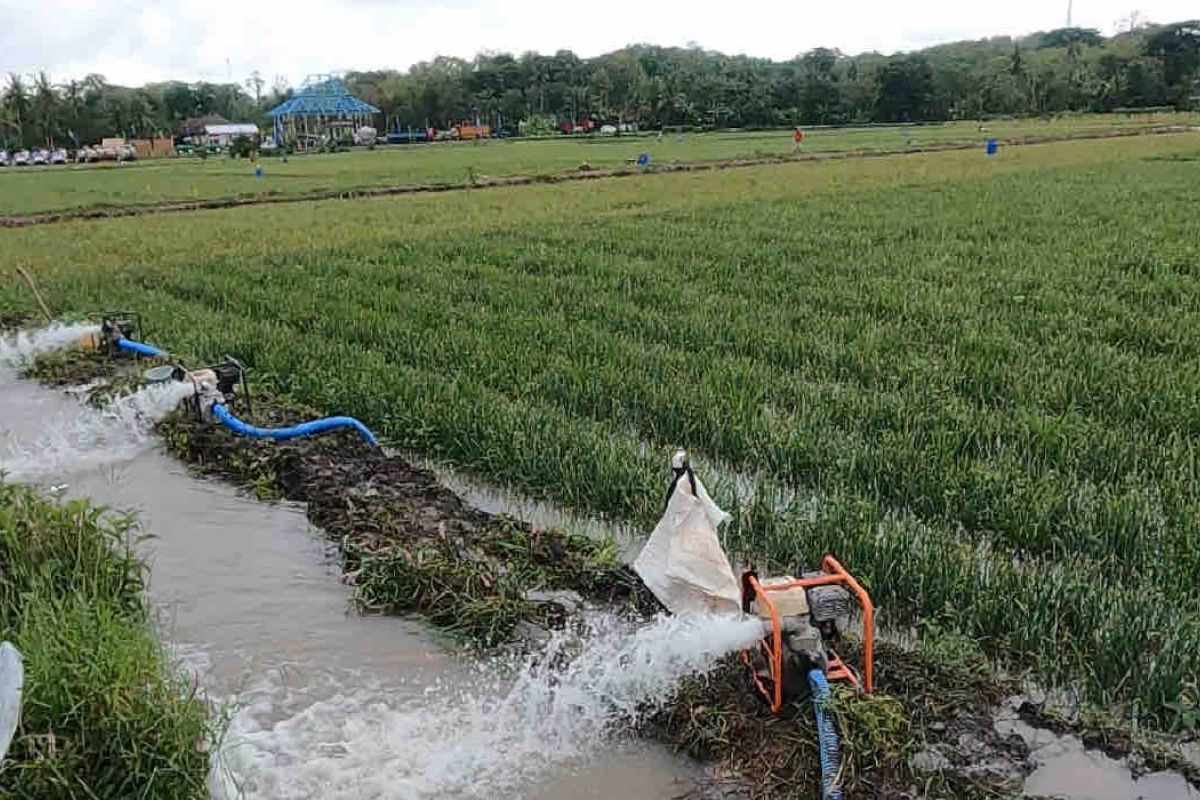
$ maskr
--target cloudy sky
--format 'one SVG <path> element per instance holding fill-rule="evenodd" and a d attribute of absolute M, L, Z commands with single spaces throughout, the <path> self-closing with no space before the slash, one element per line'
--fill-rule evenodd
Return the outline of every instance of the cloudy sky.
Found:
<path fill-rule="evenodd" d="M 719 0 L 604 0 L 574 3 L 563 0 L 327 0 L 223 2 L 185 0 L 0 0 L 0 72 L 46 70 L 56 81 L 97 71 L 113 82 L 133 85 L 167 78 L 241 81 L 255 69 L 269 81 L 279 74 L 295 84 L 311 73 L 387 67 L 401 68 L 439 54 L 469 57 L 482 50 L 551 52 L 564 47 L 588 57 L 638 41 L 680 46 L 695 42 L 706 49 L 783 59 L 816 46 L 835 46 L 847 52 L 907 50 L 942 41 L 1044 30 L 1065 25 L 1068 0 L 846 0 L 842 2 L 806 2 L 802 0 L 754 0 L 745 4 Z M 1196 17 L 1198 0 L 1074 0 L 1074 23 L 1110 33 L 1136 10 L 1142 19 L 1163 23 Z"/>

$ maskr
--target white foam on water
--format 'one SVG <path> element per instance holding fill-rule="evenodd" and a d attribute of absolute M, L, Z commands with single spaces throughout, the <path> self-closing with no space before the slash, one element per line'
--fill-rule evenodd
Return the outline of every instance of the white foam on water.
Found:
<path fill-rule="evenodd" d="M 161 419 L 194 391 L 190 383 L 173 382 L 147 386 L 100 409 L 67 403 L 47 414 L 39 413 L 35 419 L 16 423 L 0 420 L 0 469 L 10 480 L 35 481 L 53 476 L 60 476 L 101 465 L 126 460 L 155 445 L 153 423 Z M 16 415 L 15 409 L 5 409 Z"/>
<path fill-rule="evenodd" d="M 91 324 L 69 324 L 54 323 L 39 329 L 21 330 L 10 336 L 0 340 L 0 372 L 10 373 L 38 355 L 64 348 L 85 336 L 99 332 L 99 327 Z"/>
<path fill-rule="evenodd" d="M 18 370 L 35 356 L 69 346 L 83 337 L 99 330 L 97 326 L 82 324 L 68 325 L 55 323 L 40 329 L 20 331 L 0 341 L 0 385 L 7 385 L 5 416 L 0 422 L 0 470 L 13 480 L 35 480 L 132 457 L 152 443 L 152 425 L 194 391 L 190 384 L 176 383 L 148 386 L 99 410 L 64 403 L 48 412 L 42 403 L 53 404 L 52 400 L 17 393 Z"/>
<path fill-rule="evenodd" d="M 640 627 L 606 614 L 590 617 L 583 635 L 567 632 L 554 635 L 544 648 L 518 665 L 514 679 L 502 682 L 503 664 L 481 666 L 481 676 L 467 688 L 433 687 L 422 697 L 394 698 L 384 689 L 343 694 L 308 704 L 280 719 L 278 711 L 297 700 L 286 687 L 260 689 L 232 719 L 210 779 L 214 798 L 328 798 L 332 800 L 412 800 L 429 797 L 495 798 L 521 796 L 555 770 L 586 759 L 652 709 L 669 699 L 681 677 L 710 670 L 722 655 L 751 645 L 762 633 L 760 621 L 732 616 L 661 617 Z"/>

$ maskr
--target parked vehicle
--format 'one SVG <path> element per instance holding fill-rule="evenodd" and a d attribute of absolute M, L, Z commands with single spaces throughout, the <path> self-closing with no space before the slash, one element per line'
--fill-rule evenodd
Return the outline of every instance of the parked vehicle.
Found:
<path fill-rule="evenodd" d="M 55 148 L 50 154 L 49 163 L 65 165 L 68 163 L 68 154 L 66 149 L 62 148 Z"/>
<path fill-rule="evenodd" d="M 29 151 L 25 150 L 19 150 L 14 153 L 12 157 L 12 166 L 28 166 L 31 162 L 31 157 Z"/>
<path fill-rule="evenodd" d="M 0 149 L 0 167 L 7 167 L 9 164 L 9 154 L 6 150 Z"/>
<path fill-rule="evenodd" d="M 378 133 L 376 128 L 369 126 L 361 126 L 354 132 L 354 144 L 361 146 L 371 146 L 376 144 L 378 137 Z"/>
<path fill-rule="evenodd" d="M 396 131 L 387 135 L 386 140 L 388 144 L 406 144 L 411 143 L 426 142 L 430 139 L 428 131 L 424 128 L 416 128 L 406 131 Z"/>
<path fill-rule="evenodd" d="M 31 159 L 32 165 L 49 165 L 49 152 L 42 148 L 38 148 L 32 151 Z"/>
<path fill-rule="evenodd" d="M 136 153 L 134 148 L 126 143 L 121 139 L 105 139 L 100 146 L 86 146 L 80 149 L 77 154 L 77 162 L 88 163 L 109 160 L 121 161 L 136 160 Z"/>

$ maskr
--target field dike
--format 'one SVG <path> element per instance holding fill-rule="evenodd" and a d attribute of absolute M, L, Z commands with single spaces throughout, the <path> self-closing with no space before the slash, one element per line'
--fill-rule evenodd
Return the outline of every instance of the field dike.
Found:
<path fill-rule="evenodd" d="M 283 194 L 223 197 L 192 201 L 102 206 L 84 209 L 0 216 L 0 226 L 13 228 L 78 220 L 93 220 L 260 205 L 374 197 L 485 189 L 612 178 L 639 177 L 648 175 L 706 171 L 816 161 L 873 158 L 976 149 L 981 143 L 973 141 L 943 143 L 897 149 L 867 149 L 806 153 L 791 155 L 656 164 L 646 169 L 632 167 L 613 169 L 580 168 L 574 170 L 533 175 L 477 176 L 462 182 L 406 184 L 316 191 L 287 195 Z M 1018 146 L 1076 140 L 1100 139 L 1183 132 L 1190 130 L 1189 125 L 1150 126 L 1144 129 L 1070 133 L 997 139 L 1002 146 Z"/>
<path fill-rule="evenodd" d="M 545 644 L 591 609 L 602 609 L 632 620 L 648 618 L 659 606 L 609 543 L 556 530 L 536 530 L 520 521 L 472 509 L 430 473 L 342 434 L 278 444 L 239 438 L 177 410 L 157 425 L 167 450 L 200 474 L 226 480 L 267 501 L 285 498 L 305 503 L 309 517 L 339 549 L 345 578 L 363 612 L 417 614 L 480 650 Z M 838 689 L 832 706 L 844 749 L 841 781 L 848 797 L 1017 797 L 1031 768 L 1029 747 L 1020 736 L 997 733 L 996 716 L 1021 688 L 1015 680 L 998 675 L 972 647 L 950 637 L 926 636 L 916 648 L 883 643 L 876 648 L 876 695 L 863 697 Z M 820 770 L 811 707 L 796 703 L 773 717 L 748 690 L 737 656 L 729 656 L 708 673 L 688 676 L 665 692 L 669 698 L 642 713 L 622 713 L 617 720 L 711 765 L 711 783 L 697 788 L 698 795 L 727 797 L 811 797 L 819 784 Z M 133 363 L 70 349 L 37 359 L 27 374 L 53 387 L 89 385 L 91 402 L 104 405 L 137 385 Z M 1136 752 L 1143 771 L 1171 768 L 1183 770 L 1194 784 L 1199 776 L 1168 751 L 1143 747 L 1130 738 L 1085 725 L 1094 734 L 1091 743 L 1120 755 Z M 312 410 L 257 392 L 251 405 L 233 408 L 261 425 L 289 424 L 313 416 Z M 1054 720 L 1041 707 L 1026 702 L 1021 717 L 1040 726 Z"/>

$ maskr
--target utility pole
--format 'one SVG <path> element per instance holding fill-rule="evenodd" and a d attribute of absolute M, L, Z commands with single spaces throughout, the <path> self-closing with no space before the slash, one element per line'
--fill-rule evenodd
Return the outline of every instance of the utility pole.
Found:
<path fill-rule="evenodd" d="M 1072 22 L 1073 0 L 1068 0 L 1067 17 L 1066 25 L 1068 28 L 1072 27 Z"/>

